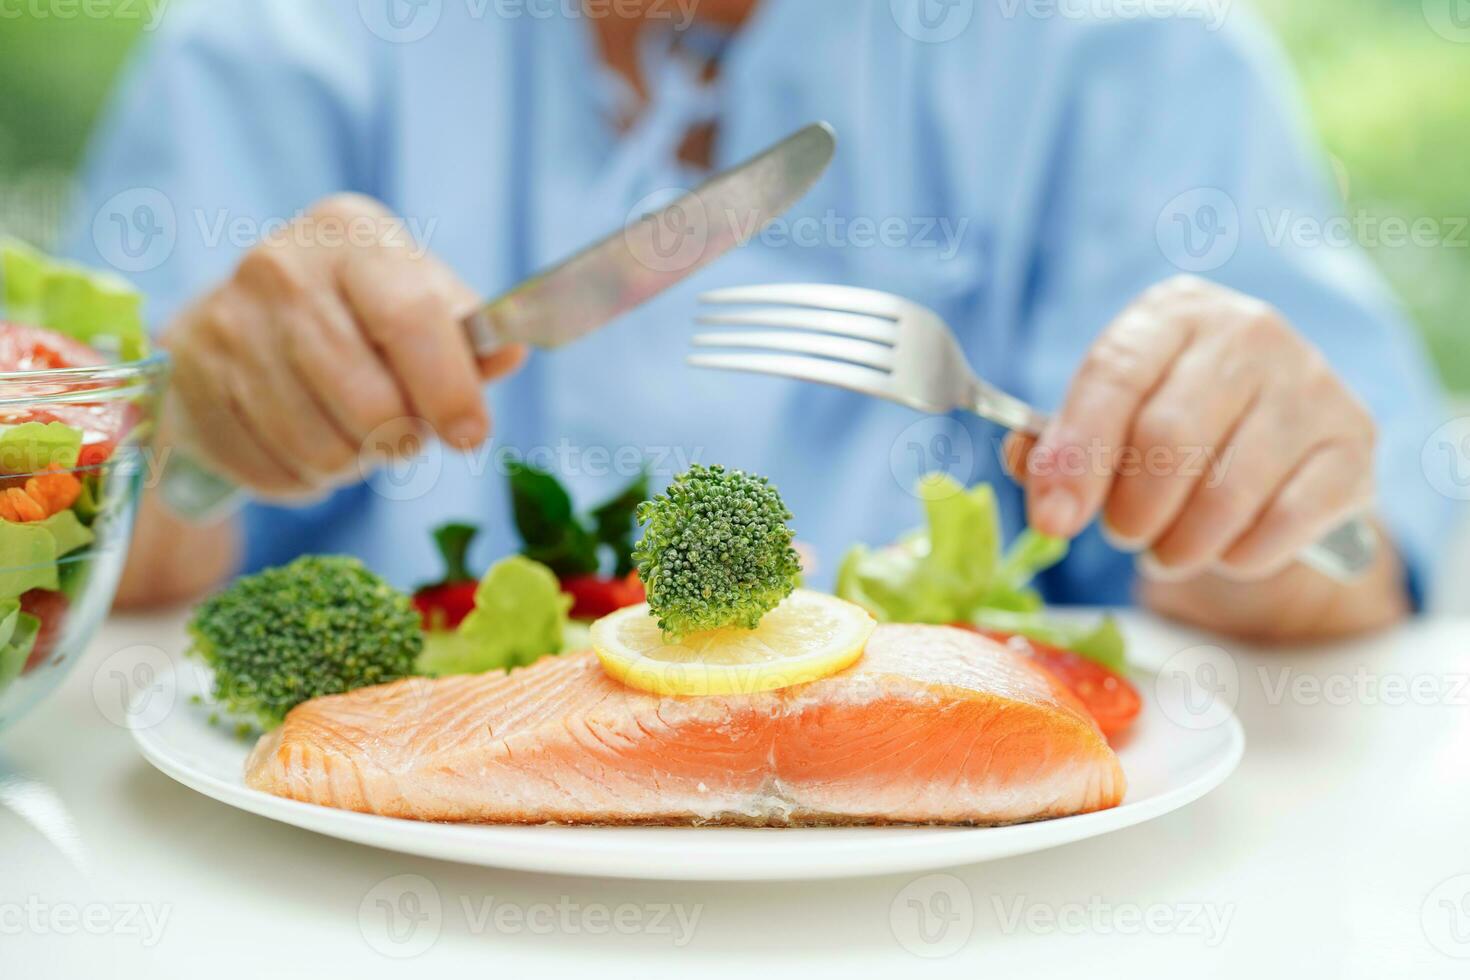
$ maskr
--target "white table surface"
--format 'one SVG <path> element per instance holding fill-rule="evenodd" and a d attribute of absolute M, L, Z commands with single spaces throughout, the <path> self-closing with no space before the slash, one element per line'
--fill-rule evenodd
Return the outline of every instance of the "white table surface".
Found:
<path fill-rule="evenodd" d="M 1238 709 L 1249 739 L 1245 759 L 1233 778 L 1197 804 L 1149 824 L 1057 850 L 929 875 L 786 884 L 659 883 L 552 877 L 465 867 L 343 843 L 230 809 L 170 781 L 138 757 L 128 732 L 108 719 L 106 671 L 140 643 L 177 655 L 184 646 L 181 616 L 112 619 L 61 690 L 0 740 L 0 962 L 5 978 L 378 976 L 551 977 L 741 976 L 1170 977 L 1468 977 L 1470 968 L 1470 620 L 1428 620 L 1363 641 L 1308 651 L 1259 651 L 1141 619 L 1129 621 L 1134 643 L 1167 653 L 1207 642 L 1223 645 L 1239 675 Z M 382 899 L 404 912 L 391 936 Z"/>

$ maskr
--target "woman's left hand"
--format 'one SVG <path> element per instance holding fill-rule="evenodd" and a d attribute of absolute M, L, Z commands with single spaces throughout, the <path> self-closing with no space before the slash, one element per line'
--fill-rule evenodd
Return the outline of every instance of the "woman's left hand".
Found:
<path fill-rule="evenodd" d="M 1211 570 L 1239 580 L 1265 579 L 1282 571 L 1304 547 L 1372 503 L 1375 428 L 1371 417 L 1322 356 L 1278 311 L 1255 299 L 1198 278 L 1180 276 L 1149 289 L 1110 324 L 1094 344 L 1072 382 L 1063 406 L 1036 442 L 1013 437 L 1007 445 L 1007 462 L 1026 486 L 1030 524 L 1048 534 L 1072 538 L 1100 513 L 1105 531 L 1120 546 L 1143 552 L 1141 571 L 1156 579 L 1183 580 Z"/>

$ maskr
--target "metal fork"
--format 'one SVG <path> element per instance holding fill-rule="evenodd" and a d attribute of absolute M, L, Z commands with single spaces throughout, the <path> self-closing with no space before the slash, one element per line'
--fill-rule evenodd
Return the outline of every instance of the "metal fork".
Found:
<path fill-rule="evenodd" d="M 890 400 L 933 415 L 962 409 L 1019 433 L 1040 435 L 1048 416 L 978 377 L 970 367 L 951 329 L 937 314 L 923 306 L 893 294 L 858 287 L 818 284 L 792 284 L 729 288 L 706 293 L 699 300 L 710 305 L 737 305 L 759 308 L 699 315 L 697 322 L 709 326 L 765 328 L 697 334 L 692 343 L 698 348 L 741 348 L 743 353 L 695 353 L 687 359 L 691 366 L 771 375 L 827 384 Z M 1346 581 L 1360 574 L 1374 561 L 1377 545 L 1376 534 L 1363 520 L 1354 517 L 1302 551 L 1298 560 L 1331 577 Z"/>

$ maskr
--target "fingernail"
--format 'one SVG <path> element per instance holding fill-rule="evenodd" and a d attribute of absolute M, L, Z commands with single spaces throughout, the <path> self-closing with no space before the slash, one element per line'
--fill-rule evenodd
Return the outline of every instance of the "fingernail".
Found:
<path fill-rule="evenodd" d="M 466 416 L 452 422 L 449 426 L 447 432 L 448 441 L 452 444 L 464 448 L 470 448 L 478 445 L 484 436 L 485 427 L 479 419 L 473 416 Z"/>
<path fill-rule="evenodd" d="M 1143 552 L 1137 556 L 1136 567 L 1139 573 L 1150 580 L 1161 582 L 1176 582 L 1192 577 L 1193 573 L 1188 570 L 1181 570 L 1165 565 L 1151 552 Z"/>
<path fill-rule="evenodd" d="M 1078 502 L 1070 492 L 1059 488 L 1054 488 L 1047 491 L 1041 496 L 1036 505 L 1033 519 L 1039 530 L 1057 537 L 1071 537 L 1075 532 L 1075 525 L 1079 509 Z"/>
<path fill-rule="evenodd" d="M 1104 517 L 1098 523 L 1100 532 L 1106 542 L 1117 550 L 1127 553 L 1136 553 L 1142 550 L 1145 542 L 1127 537 L 1116 530 Z"/>

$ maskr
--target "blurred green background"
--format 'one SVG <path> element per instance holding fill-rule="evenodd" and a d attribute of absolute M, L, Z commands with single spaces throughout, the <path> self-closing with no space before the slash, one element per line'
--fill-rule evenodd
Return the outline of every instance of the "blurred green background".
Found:
<path fill-rule="evenodd" d="M 1369 247 L 1426 335 L 1445 380 L 1459 393 L 1470 392 L 1470 344 L 1464 326 L 1470 306 L 1470 229 L 1455 231 L 1457 219 L 1470 218 L 1470 0 L 1257 0 L 1256 6 L 1280 34 L 1302 78 L 1314 119 L 1345 180 L 1351 212 L 1378 221 L 1391 217 L 1434 220 L 1447 240 L 1440 244 Z M 0 228 L 47 245 L 64 206 L 68 174 L 81 157 L 87 133 L 128 50 L 146 25 L 150 6 L 138 0 L 88 0 L 92 6 L 11 2 L 0 13 Z M 110 7 L 117 15 L 91 18 L 81 11 Z"/>

